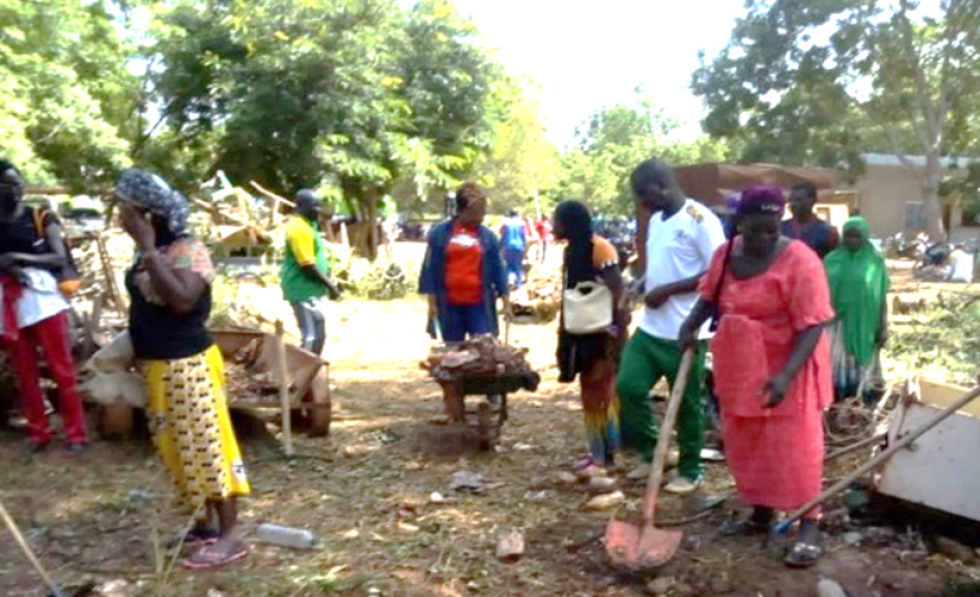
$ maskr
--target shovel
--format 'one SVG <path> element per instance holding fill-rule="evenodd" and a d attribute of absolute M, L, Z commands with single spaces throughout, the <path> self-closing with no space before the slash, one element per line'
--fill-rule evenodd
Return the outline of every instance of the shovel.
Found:
<path fill-rule="evenodd" d="M 605 536 L 606 552 L 613 565 L 633 569 L 658 567 L 670 560 L 676 552 L 683 537 L 683 531 L 658 529 L 654 525 L 657 499 L 675 420 L 681 404 L 694 358 L 694 349 L 689 349 L 684 352 L 663 420 L 643 500 L 643 520 L 641 525 L 617 520 L 611 521 L 607 527 Z"/>
<path fill-rule="evenodd" d="M 67 594 L 53 581 L 40 562 L 24 538 L 14 521 L 0 501 L 0 516 L 17 542 L 26 557 L 34 568 L 38 575 L 49 588 L 51 597 L 67 597 Z"/>

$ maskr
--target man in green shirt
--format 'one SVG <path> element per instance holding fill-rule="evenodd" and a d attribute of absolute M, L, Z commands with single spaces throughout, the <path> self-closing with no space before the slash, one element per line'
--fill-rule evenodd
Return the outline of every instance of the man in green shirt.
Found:
<path fill-rule="evenodd" d="M 322 352 L 326 339 L 326 324 L 323 312 L 323 298 L 329 296 L 332 300 L 340 296 L 335 284 L 330 280 L 325 243 L 320 234 L 318 223 L 321 208 L 320 201 L 312 191 L 303 189 L 296 194 L 294 214 L 286 225 L 286 250 L 281 272 L 281 284 L 285 300 L 293 307 L 301 333 L 303 348 L 318 355 Z"/>

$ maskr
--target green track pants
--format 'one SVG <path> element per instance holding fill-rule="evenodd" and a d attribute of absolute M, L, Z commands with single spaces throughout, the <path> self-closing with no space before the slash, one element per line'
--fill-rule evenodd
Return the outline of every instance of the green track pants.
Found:
<path fill-rule="evenodd" d="M 617 389 L 621 404 L 622 438 L 625 446 L 636 450 L 647 463 L 651 461 L 658 434 L 658 428 L 654 418 L 652 401 L 649 395 L 650 389 L 665 376 L 673 388 L 682 356 L 675 340 L 658 339 L 638 329 L 628 343 L 623 354 L 617 378 Z M 695 359 L 676 421 L 677 436 L 680 452 L 679 473 L 692 481 L 700 476 L 704 429 L 705 369 L 706 342 L 699 342 Z"/>

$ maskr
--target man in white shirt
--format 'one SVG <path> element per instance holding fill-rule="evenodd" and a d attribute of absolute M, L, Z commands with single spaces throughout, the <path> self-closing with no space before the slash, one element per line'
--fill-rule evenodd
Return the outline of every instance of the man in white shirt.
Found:
<path fill-rule="evenodd" d="M 683 195 L 671 168 L 658 160 L 647 160 L 632 172 L 631 183 L 634 192 L 638 226 L 637 241 L 638 256 L 645 278 L 644 312 L 638 328 L 624 351 L 617 380 L 617 390 L 622 403 L 621 418 L 624 444 L 640 454 L 645 463 L 629 474 L 630 478 L 643 478 L 647 475 L 657 437 L 657 428 L 649 395 L 651 388 L 665 376 L 673 386 L 682 356 L 677 344 L 680 327 L 697 301 L 696 287 L 708 268 L 713 254 L 725 241 L 723 225 L 707 207 Z M 682 494 L 694 492 L 702 482 L 700 454 L 703 443 L 704 420 L 706 329 L 697 348 L 697 354 L 677 418 L 677 436 L 680 449 L 679 474 L 664 490 Z"/>

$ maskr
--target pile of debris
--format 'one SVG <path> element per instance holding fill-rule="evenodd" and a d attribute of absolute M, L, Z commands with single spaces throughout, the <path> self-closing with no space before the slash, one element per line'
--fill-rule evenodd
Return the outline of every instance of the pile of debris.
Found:
<path fill-rule="evenodd" d="M 425 361 L 421 362 L 421 367 L 429 372 L 438 381 L 453 381 L 468 375 L 518 375 L 533 374 L 532 370 L 526 359 L 528 349 L 514 347 L 500 343 L 491 335 L 480 335 L 469 339 L 462 343 L 433 348 Z"/>
<path fill-rule="evenodd" d="M 233 354 L 226 362 L 226 370 L 225 377 L 227 394 L 231 403 L 258 403 L 267 402 L 279 392 L 279 385 L 276 380 L 273 372 L 263 368 L 260 364 L 262 348 L 262 340 L 257 338 Z"/>
<path fill-rule="evenodd" d="M 512 297 L 512 306 L 515 316 L 528 318 L 537 323 L 542 323 L 554 320 L 558 315 L 560 309 L 562 288 L 561 270 L 532 264 L 527 276 L 527 281 L 521 292 L 514 293 Z"/>

